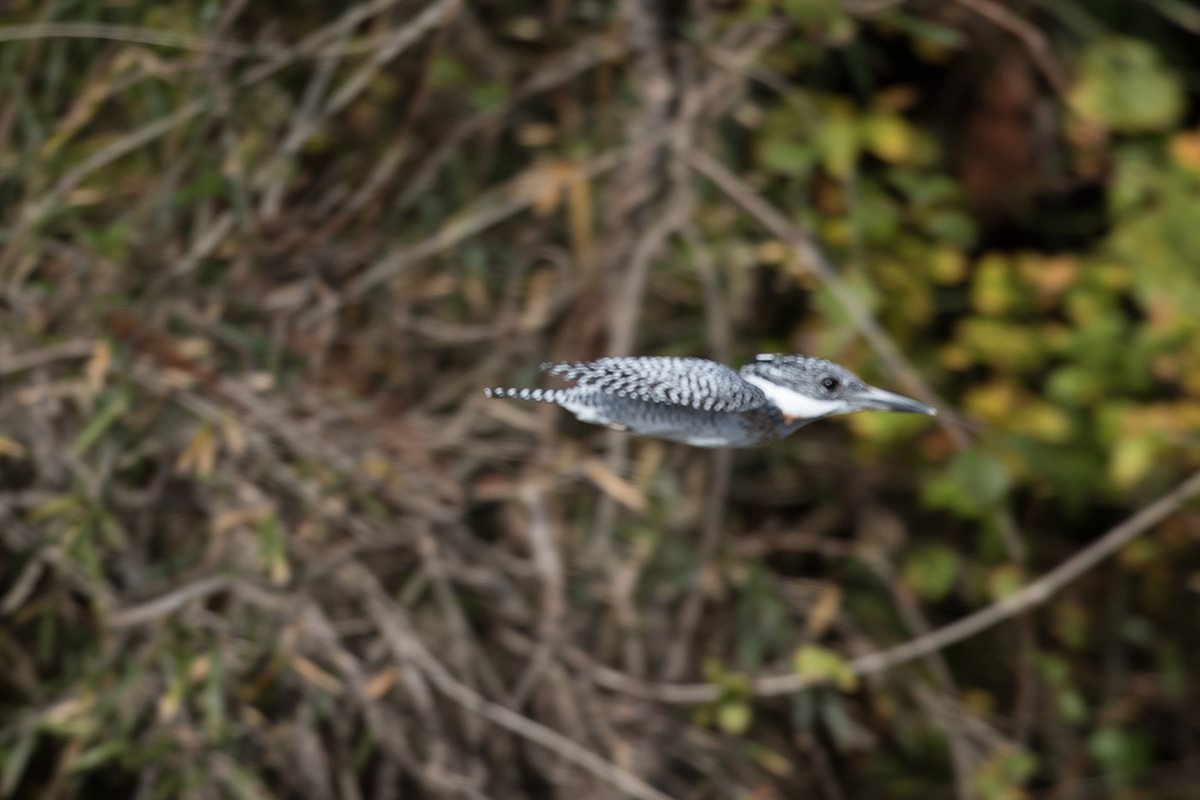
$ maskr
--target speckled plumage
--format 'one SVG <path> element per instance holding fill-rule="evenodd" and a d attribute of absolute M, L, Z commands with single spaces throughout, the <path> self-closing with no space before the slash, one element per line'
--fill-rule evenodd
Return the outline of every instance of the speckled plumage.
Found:
<path fill-rule="evenodd" d="M 662 356 L 605 358 L 590 362 L 543 364 L 542 369 L 577 384 L 571 388 L 549 390 L 503 388 L 485 389 L 485 395 L 559 404 L 584 422 L 704 447 L 749 447 L 779 440 L 811 421 L 825 415 L 869 409 L 934 412 L 915 401 L 870 387 L 838 364 L 804 356 L 763 354 L 737 372 L 722 364 L 699 358 Z"/>
<path fill-rule="evenodd" d="M 745 381 L 732 369 L 727 366 L 701 358 L 652 356 L 648 357 L 604 358 L 591 362 L 543 364 L 541 368 L 551 374 L 606 393 L 647 402 L 689 407 L 696 410 L 726 412 L 742 412 L 761 407 L 767 400 L 762 391 Z"/>

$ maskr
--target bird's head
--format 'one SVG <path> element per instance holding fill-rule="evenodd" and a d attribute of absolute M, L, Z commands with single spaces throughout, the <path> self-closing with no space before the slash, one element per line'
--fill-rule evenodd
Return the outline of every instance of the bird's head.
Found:
<path fill-rule="evenodd" d="M 847 369 L 827 360 L 797 355 L 761 354 L 741 368 L 741 374 L 744 379 L 760 388 L 781 410 L 786 416 L 797 419 L 813 419 L 829 415 L 869 410 L 915 413 L 934 415 L 936 410 L 913 399 L 868 385 Z"/>

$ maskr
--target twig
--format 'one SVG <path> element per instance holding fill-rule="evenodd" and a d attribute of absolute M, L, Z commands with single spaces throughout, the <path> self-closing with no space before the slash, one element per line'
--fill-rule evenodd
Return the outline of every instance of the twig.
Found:
<path fill-rule="evenodd" d="M 536 167 L 512 180 L 498 194 L 507 198 L 499 201 L 490 199 L 463 210 L 431 236 L 417 244 L 396 248 L 377 261 L 351 282 L 341 294 L 323 305 L 300 316 L 298 323 L 301 327 L 310 327 L 322 321 L 342 307 L 395 276 L 412 264 L 446 250 L 534 205 L 539 195 L 529 189 L 529 183 L 542 167 Z M 576 167 L 584 177 L 593 178 L 614 168 L 633 153 L 655 145 L 656 141 L 648 141 L 626 148 L 615 148 L 592 158 Z M 665 135 L 658 135 L 657 142 L 661 143 Z"/>
<path fill-rule="evenodd" d="M 155 621 L 174 612 L 188 602 L 220 592 L 229 586 L 232 580 L 229 576 L 212 576 L 185 585 L 151 601 L 110 613 L 103 619 L 106 625 L 113 628 L 128 627 Z"/>
<path fill-rule="evenodd" d="M 528 533 L 534 564 L 542 581 L 542 615 L 539 625 L 540 642 L 512 693 L 511 707 L 522 706 L 553 659 L 554 653 L 561 641 L 567 607 L 564 597 L 564 580 L 562 566 L 553 531 L 541 492 L 533 485 L 527 484 L 521 488 L 521 496 L 529 514 Z"/>
<path fill-rule="evenodd" d="M 334 56 L 320 62 L 310 78 L 302 99 L 292 116 L 288 132 L 274 155 L 257 171 L 265 185 L 260 194 L 258 213 L 259 219 L 270 220 L 276 218 L 279 212 L 288 175 L 288 167 L 304 145 L 318 128 L 326 114 L 319 107 L 325 97 L 334 73 L 343 59 L 340 52 L 349 34 L 348 30 L 334 47 Z"/>
<path fill-rule="evenodd" d="M 93 173 L 159 137 L 163 136 L 194 117 L 208 110 L 228 95 L 225 90 L 214 92 L 215 97 L 197 99 L 185 104 L 173 112 L 127 134 L 87 158 L 60 178 L 50 190 L 39 199 L 24 208 L 16 230 L 22 233 L 40 222 L 56 203 Z"/>
<path fill-rule="evenodd" d="M 0 42 L 57 38 L 106 39 L 197 51 L 208 54 L 234 58 L 252 58 L 272 61 L 281 60 L 287 57 L 281 49 L 248 45 L 235 42 L 184 36 L 170 31 L 149 29 L 123 25 L 88 23 L 56 23 L 16 25 L 0 27 Z"/>
<path fill-rule="evenodd" d="M 24 205 L 18 223 L 10 234 L 9 244 L 0 260 L 0 264 L 7 263 L 15 247 L 29 230 L 38 224 L 60 199 L 94 172 L 155 139 L 167 134 L 194 117 L 209 110 L 220 109 L 233 94 L 229 89 L 223 89 L 208 97 L 194 100 L 124 136 L 90 157 L 66 174 L 43 196 Z M 317 52 L 328 41 L 351 29 L 366 19 L 396 4 L 400 0 L 374 0 L 353 8 L 336 21 L 318 31 L 291 50 L 281 53 L 278 59 L 267 62 L 250 71 L 236 83 L 237 90 L 251 87 L 274 74 L 296 59 Z"/>
<path fill-rule="evenodd" d="M 667 203 L 667 207 L 640 237 L 629 256 L 627 269 L 622 282 L 610 304 L 612 315 L 607 354 L 613 356 L 629 355 L 633 349 L 637 332 L 649 270 L 655 258 L 672 235 L 676 233 L 687 217 L 688 206 L 679 192 L 673 192 Z"/>
<path fill-rule="evenodd" d="M 0 376 L 5 376 L 57 361 L 90 357 L 95 351 L 99 340 L 72 340 L 10 356 L 0 356 Z"/>
<path fill-rule="evenodd" d="M 552 60 L 513 91 L 499 107 L 479 112 L 463 121 L 444 136 L 436 148 L 424 159 L 395 201 L 395 208 L 399 211 L 406 209 L 427 190 L 442 167 L 464 142 L 493 122 L 503 119 L 523 102 L 536 95 L 562 84 L 593 67 L 619 59 L 628 52 L 628 43 L 607 33 L 575 44 L 566 52 Z"/>
<path fill-rule="evenodd" d="M 1040 578 L 1011 595 L 957 621 L 897 646 L 849 661 L 849 667 L 856 675 L 863 676 L 881 672 L 957 643 L 1046 601 L 1061 589 L 1131 541 L 1177 511 L 1186 502 L 1200 493 L 1200 472 L 1196 472 L 1172 490 L 1104 534 L 1090 545 Z M 720 687 L 710 684 L 647 684 L 608 668 L 587 667 L 598 684 L 626 693 L 670 703 L 693 704 L 713 701 L 720 696 Z M 791 674 L 760 677 L 752 682 L 752 693 L 757 696 L 773 696 L 793 693 L 816 685 L 821 682 Z M 576 665 L 581 663 L 577 653 L 572 652 Z"/>
<path fill-rule="evenodd" d="M 955 1 L 1005 29 L 1022 41 L 1034 62 L 1058 97 L 1065 97 L 1069 87 L 1065 74 L 1054 59 L 1046 37 L 1035 25 L 992 0 L 957 0 Z"/>
<path fill-rule="evenodd" d="M 695 581 L 683 601 L 676 626 L 677 633 L 669 648 L 663 672 L 664 681 L 679 680 L 687 666 L 693 637 L 700 622 L 704 605 L 704 572 L 716 553 L 720 540 L 724 522 L 732 471 L 732 455 L 730 450 L 717 450 L 711 459 L 710 486 L 704 502 L 703 538 L 698 549 Z"/>
<path fill-rule="evenodd" d="M 411 20 L 389 35 L 387 43 L 373 54 L 371 58 L 340 87 L 323 109 L 322 116 L 329 116 L 342 110 L 360 94 L 383 66 L 396 57 L 431 29 L 446 22 L 463 0 L 436 0 L 427 6 Z"/>
<path fill-rule="evenodd" d="M 346 582 L 356 587 L 365 602 L 370 614 L 397 660 L 414 662 L 439 691 L 465 708 L 486 717 L 494 723 L 547 749 L 633 796 L 645 800 L 670 800 L 669 796 L 657 790 L 629 772 L 618 767 L 552 729 L 488 700 L 457 680 L 438 661 L 412 631 L 406 612 L 388 597 L 373 574 L 359 565 L 353 565 L 353 580 Z"/>
<path fill-rule="evenodd" d="M 338 55 L 357 55 L 378 50 L 387 43 L 373 41 L 361 42 L 336 53 L 309 47 L 303 53 L 284 45 L 256 45 L 225 39 L 188 36 L 171 31 L 125 25 L 94 23 L 35 23 L 0 27 L 0 42 L 66 38 L 120 41 L 193 51 L 207 55 L 244 59 L 254 59 L 270 62 L 287 62 L 298 58 L 323 59 Z M 349 32 L 350 28 L 343 25 L 338 28 Z M 389 0 L 387 4 L 392 5 L 397 0 Z"/>

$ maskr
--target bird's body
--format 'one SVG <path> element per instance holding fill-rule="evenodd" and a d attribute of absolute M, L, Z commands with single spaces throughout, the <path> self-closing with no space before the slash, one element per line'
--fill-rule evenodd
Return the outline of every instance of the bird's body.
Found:
<path fill-rule="evenodd" d="M 820 359 L 798 356 L 763 354 L 738 371 L 706 359 L 683 357 L 643 357 L 603 358 L 593 362 L 544 364 L 542 368 L 577 384 L 566 389 L 487 389 L 487 396 L 555 403 L 572 412 L 581 421 L 702 447 L 749 447 L 778 441 L 809 422 L 826 415 L 871 409 L 930 413 L 934 410 L 905 397 L 870 387 L 839 365 Z"/>

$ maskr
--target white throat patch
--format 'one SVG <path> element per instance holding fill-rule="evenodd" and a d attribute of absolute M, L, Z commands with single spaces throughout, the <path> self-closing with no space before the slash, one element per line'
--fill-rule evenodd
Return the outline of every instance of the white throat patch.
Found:
<path fill-rule="evenodd" d="M 743 375 L 744 379 L 761 389 L 768 398 L 779 407 L 784 414 L 790 417 L 805 419 L 812 419 L 836 413 L 845 407 L 842 400 L 824 400 L 807 396 L 754 375 Z"/>

